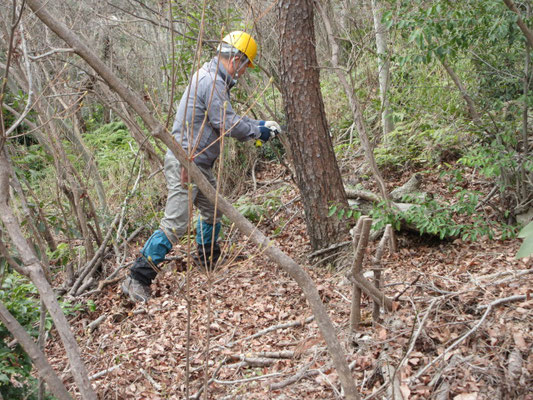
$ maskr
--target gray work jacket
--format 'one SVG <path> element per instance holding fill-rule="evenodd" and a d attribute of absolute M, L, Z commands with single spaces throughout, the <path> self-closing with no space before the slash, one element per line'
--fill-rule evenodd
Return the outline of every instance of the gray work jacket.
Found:
<path fill-rule="evenodd" d="M 220 142 L 219 138 L 222 133 L 241 141 L 245 141 L 260 137 L 259 121 L 243 116 L 238 116 L 234 111 L 229 100 L 229 92 L 234 82 L 216 56 L 210 61 L 204 64 L 193 76 L 180 101 L 172 129 L 172 133 L 176 139 L 189 154 L 194 150 L 194 162 L 198 165 L 210 169 L 220 154 Z"/>

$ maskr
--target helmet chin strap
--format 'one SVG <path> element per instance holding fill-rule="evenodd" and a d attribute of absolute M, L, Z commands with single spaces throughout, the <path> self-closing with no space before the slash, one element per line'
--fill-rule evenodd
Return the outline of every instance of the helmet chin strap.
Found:
<path fill-rule="evenodd" d="M 243 60 L 240 56 L 239 59 L 240 61 L 238 66 L 236 66 L 235 59 L 237 57 L 233 57 L 232 60 L 232 65 L 234 69 L 233 81 L 233 85 L 237 84 L 239 76 L 239 73 L 240 69 L 248 63 L 248 60 Z"/>

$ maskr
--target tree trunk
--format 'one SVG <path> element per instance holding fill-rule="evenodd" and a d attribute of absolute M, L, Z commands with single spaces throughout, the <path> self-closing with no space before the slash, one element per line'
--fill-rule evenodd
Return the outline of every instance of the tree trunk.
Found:
<path fill-rule="evenodd" d="M 148 128 L 152 130 L 153 136 L 162 141 L 174 154 L 182 165 L 187 166 L 189 175 L 205 196 L 218 206 L 219 210 L 229 218 L 243 234 L 250 238 L 251 242 L 257 246 L 259 250 L 264 249 L 264 254 L 281 267 L 301 288 L 312 310 L 321 333 L 325 341 L 347 399 L 352 400 L 359 400 L 359 396 L 350 370 L 347 363 L 345 353 L 337 337 L 336 332 L 318 292 L 310 276 L 293 260 L 278 248 L 254 225 L 240 214 L 226 199 L 219 195 L 195 164 L 189 162 L 188 155 L 175 139 L 167 132 L 162 124 L 154 118 L 153 114 L 140 99 L 100 60 L 94 54 L 74 33 L 53 18 L 40 0 L 27 0 L 27 3 L 39 19 L 64 40 L 101 76 L 112 89 L 138 113 Z"/>
<path fill-rule="evenodd" d="M 376 40 L 376 44 L 378 59 L 378 73 L 380 90 L 381 110 L 381 114 L 383 134 L 383 140 L 386 141 L 389 133 L 394 130 L 392 118 L 390 111 L 389 99 L 388 95 L 390 72 L 390 59 L 387 46 L 388 37 L 387 30 L 381 21 L 382 17 L 382 13 L 380 7 L 376 0 L 371 0 L 371 4 L 374 23 L 374 27 Z"/>
<path fill-rule="evenodd" d="M 328 210 L 333 205 L 344 207 L 348 205 L 332 144 L 320 89 L 318 62 L 316 57 L 315 42 L 313 2 L 309 0 L 285 0 L 280 2 L 280 27 L 281 59 L 280 71 L 282 92 L 290 132 L 288 136 L 298 184 L 302 197 L 307 227 L 313 249 L 325 248 L 336 242 L 347 233 L 345 224 L 336 216 L 328 217 Z"/>

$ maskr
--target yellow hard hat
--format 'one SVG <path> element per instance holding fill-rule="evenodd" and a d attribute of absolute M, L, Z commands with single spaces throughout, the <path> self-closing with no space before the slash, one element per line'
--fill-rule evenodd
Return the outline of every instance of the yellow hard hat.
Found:
<path fill-rule="evenodd" d="M 253 38 L 247 33 L 240 31 L 233 31 L 224 37 L 222 40 L 223 43 L 227 43 L 246 55 L 249 61 L 248 67 L 254 68 L 253 61 L 257 53 L 257 44 Z"/>

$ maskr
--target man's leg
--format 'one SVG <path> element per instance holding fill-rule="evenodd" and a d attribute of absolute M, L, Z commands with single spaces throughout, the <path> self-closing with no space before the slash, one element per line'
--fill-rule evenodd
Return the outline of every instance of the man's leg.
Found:
<path fill-rule="evenodd" d="M 146 302 L 150 296 L 150 285 L 155 278 L 159 270 L 158 266 L 163 260 L 172 247 L 186 231 L 189 217 L 188 196 L 188 190 L 181 185 L 181 168 L 175 156 L 166 154 L 164 170 L 167 183 L 168 195 L 165 210 L 165 214 L 160 224 L 160 229 L 156 230 L 144 245 L 140 255 L 130 269 L 130 274 L 122 285 L 122 291 L 134 301 Z M 193 189 L 193 200 L 197 191 Z"/>
<path fill-rule="evenodd" d="M 199 190 L 194 203 L 199 209 L 201 214 L 198 220 L 196 239 L 198 250 L 196 261 L 208 269 L 214 269 L 216 263 L 220 256 L 220 249 L 217 243 L 217 239 L 221 229 L 221 225 L 220 221 L 222 217 L 222 213 L 215 209 L 214 205 Z M 202 172 L 213 186 L 216 187 L 216 181 L 211 170 L 202 168 Z"/>

